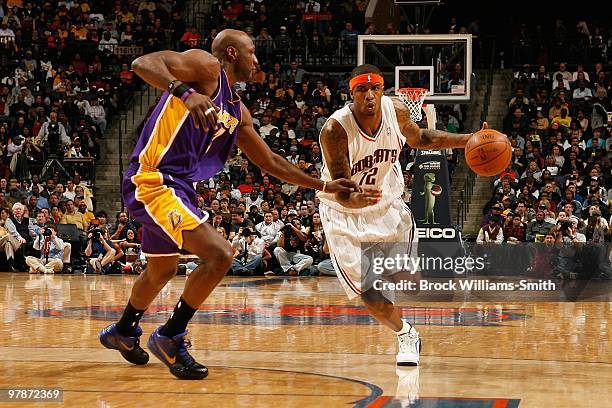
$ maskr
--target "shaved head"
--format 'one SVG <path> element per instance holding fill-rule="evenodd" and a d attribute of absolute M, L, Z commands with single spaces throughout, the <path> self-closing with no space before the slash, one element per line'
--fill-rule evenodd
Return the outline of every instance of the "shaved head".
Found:
<path fill-rule="evenodd" d="M 252 40 L 248 34 L 242 31 L 230 29 L 225 29 L 218 33 L 212 44 L 212 54 L 221 62 L 232 83 L 236 81 L 249 81 L 252 75 L 255 70 L 255 66 L 258 62 L 255 53 L 255 46 Z"/>
<path fill-rule="evenodd" d="M 238 49 L 245 45 L 246 41 L 251 41 L 249 36 L 245 32 L 232 29 L 225 29 L 218 33 L 212 43 L 211 50 L 212 48 L 212 54 L 220 60 L 223 60 L 227 58 L 226 52 L 228 47 L 233 47 Z"/>

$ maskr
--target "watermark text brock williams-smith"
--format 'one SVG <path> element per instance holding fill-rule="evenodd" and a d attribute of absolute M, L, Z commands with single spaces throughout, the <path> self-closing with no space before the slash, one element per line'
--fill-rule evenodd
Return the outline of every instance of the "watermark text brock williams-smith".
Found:
<path fill-rule="evenodd" d="M 557 284 L 553 281 L 549 279 L 530 280 L 524 279 L 514 282 L 495 282 L 488 279 L 456 279 L 440 280 L 431 281 L 426 279 L 421 279 L 417 281 L 405 280 L 401 280 L 394 282 L 390 282 L 382 279 L 378 279 L 373 282 L 374 289 L 378 290 L 401 291 L 461 291 L 553 291 L 557 290 Z"/>

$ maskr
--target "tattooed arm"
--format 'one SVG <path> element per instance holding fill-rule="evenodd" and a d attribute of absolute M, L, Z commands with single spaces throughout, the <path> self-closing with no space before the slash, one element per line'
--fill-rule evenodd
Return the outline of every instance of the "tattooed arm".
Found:
<path fill-rule="evenodd" d="M 329 119 L 321 131 L 320 139 L 322 151 L 329 169 L 332 179 L 335 180 L 343 178 L 347 179 L 351 179 L 351 171 L 349 163 L 348 141 L 348 137 L 346 132 L 339 122 L 334 119 Z M 361 208 L 378 203 L 382 196 L 382 192 L 377 189 L 363 189 L 358 192 L 339 192 L 335 194 L 336 201 L 345 207 L 350 208 Z"/>
<path fill-rule="evenodd" d="M 455 134 L 437 130 L 427 129 L 420 129 L 416 123 L 411 120 L 410 116 L 410 112 L 407 106 L 402 101 L 392 97 L 400 129 L 405 137 L 408 145 L 413 148 L 422 149 L 433 149 L 435 150 L 449 148 L 464 148 L 472 134 Z M 485 122 L 483 129 L 488 128 Z"/>

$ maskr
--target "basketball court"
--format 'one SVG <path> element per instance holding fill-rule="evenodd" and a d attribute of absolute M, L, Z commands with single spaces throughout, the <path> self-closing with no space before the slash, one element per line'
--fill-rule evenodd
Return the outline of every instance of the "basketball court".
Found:
<path fill-rule="evenodd" d="M 63 405 L 78 407 L 147 407 L 304 406 L 509 408 L 524 407 L 605 407 L 612 401 L 611 303 L 607 301 L 576 302 L 516 301 L 516 297 L 492 301 L 472 298 L 441 301 L 406 299 L 399 301 L 404 317 L 416 326 L 423 339 L 420 367 L 396 368 L 397 337 L 373 319 L 358 300 L 349 301 L 335 277 L 225 278 L 198 312 L 189 326 L 193 357 L 209 367 L 210 375 L 202 381 L 181 381 L 172 376 L 161 362 L 153 358 L 147 366 L 131 366 L 115 351 L 101 347 L 97 335 L 100 330 L 121 316 L 135 276 L 64 276 L 1 273 L 0 278 L 2 331 L 0 355 L 4 363 L 0 387 L 62 387 Z M 435 127 L 435 104 L 466 104 L 473 100 L 473 86 L 471 39 L 470 35 L 420 36 L 359 36 L 357 63 L 373 63 L 382 69 L 389 93 L 396 93 L 398 88 L 425 88 L 425 127 Z M 164 288 L 142 319 L 143 345 L 151 332 L 168 318 L 185 285 L 185 277 L 176 277 Z M 423 170 L 444 172 L 446 155 L 441 151 L 424 151 Z M 450 185 L 439 176 L 445 209 L 436 212 L 439 227 L 450 223 Z M 442 71 L 448 66 L 456 66 L 456 72 Z M 426 237 L 436 238 L 432 232 L 425 232 Z M 446 242 L 457 242 L 455 234 Z"/>
<path fill-rule="evenodd" d="M 131 366 L 117 352 L 100 347 L 97 331 L 119 317 L 135 277 L 0 274 L 3 337 L 0 344 L 3 372 L 0 387 L 63 387 L 63 405 L 79 407 L 186 406 L 282 406 L 435 407 L 604 407 L 611 398 L 612 358 L 610 351 L 610 303 L 509 303 L 418 302 L 402 303 L 405 316 L 416 324 L 424 341 L 420 368 L 403 368 L 399 378 L 395 368 L 396 338 L 373 320 L 358 302 L 349 302 L 335 278 L 225 278 L 190 324 L 193 355 L 208 366 L 211 374 L 203 381 L 180 381 L 173 377 L 162 363 L 153 358 L 147 366 Z M 184 285 L 185 277 L 176 277 L 160 294 L 141 322 L 145 336 L 166 320 Z"/>

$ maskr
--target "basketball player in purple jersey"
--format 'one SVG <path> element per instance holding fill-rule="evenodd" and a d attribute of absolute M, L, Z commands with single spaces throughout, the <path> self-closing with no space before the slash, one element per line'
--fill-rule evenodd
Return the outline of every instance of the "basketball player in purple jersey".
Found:
<path fill-rule="evenodd" d="M 232 261 L 232 247 L 206 221 L 209 215 L 197 209 L 196 183 L 211 177 L 221 170 L 235 143 L 252 162 L 267 173 L 290 183 L 331 193 L 349 193 L 358 189 L 357 184 L 347 179 L 324 182 L 309 176 L 270 150 L 254 129 L 251 114 L 231 87 L 238 81 L 249 81 L 257 63 L 254 44 L 246 33 L 228 29 L 220 32 L 213 41 L 211 54 L 199 49 L 182 52 L 162 51 L 142 56 L 132 63 L 134 71 L 149 84 L 165 91 L 143 128 L 123 180 L 123 199 L 129 211 L 143 226 L 142 249 L 148 258 L 147 269 L 135 281 L 129 301 L 120 320 L 102 330 L 98 336 L 105 347 L 118 350 L 126 360 L 134 364 L 147 364 L 149 356 L 138 344 L 142 331 L 138 323 L 146 309 L 165 285 L 176 273 L 179 253 L 196 254 L 204 262 L 188 276 L 183 293 L 167 323 L 153 331 L 147 343 L 149 350 L 169 367 L 171 373 L 181 379 L 203 379 L 209 371 L 189 354 L 186 325 L 229 269 Z"/>

